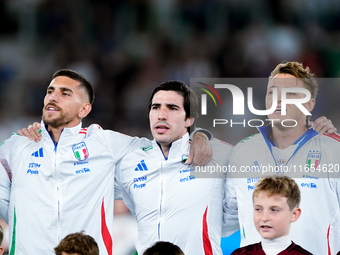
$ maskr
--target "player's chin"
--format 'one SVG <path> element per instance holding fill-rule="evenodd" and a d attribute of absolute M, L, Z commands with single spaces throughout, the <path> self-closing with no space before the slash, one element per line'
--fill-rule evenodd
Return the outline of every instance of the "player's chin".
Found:
<path fill-rule="evenodd" d="M 278 119 L 285 118 L 286 116 L 281 114 L 283 113 L 280 111 L 275 111 L 269 115 L 268 114 L 268 118 L 273 119 Z"/>

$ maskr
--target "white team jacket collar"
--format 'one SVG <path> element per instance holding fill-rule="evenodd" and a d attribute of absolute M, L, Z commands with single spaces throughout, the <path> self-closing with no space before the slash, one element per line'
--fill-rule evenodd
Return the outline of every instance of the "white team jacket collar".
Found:
<path fill-rule="evenodd" d="M 166 158 L 163 153 L 160 146 L 156 141 L 157 140 L 153 140 L 152 143 L 154 147 L 154 148 L 158 148 L 158 149 L 165 159 L 166 160 L 170 159 L 174 157 L 181 156 L 181 152 L 183 151 L 183 148 L 188 148 L 188 150 L 190 145 L 189 142 L 189 138 L 190 138 L 188 133 L 186 133 L 179 139 L 171 143 L 169 148 L 168 157 Z"/>
<path fill-rule="evenodd" d="M 69 128 L 65 128 L 63 129 L 58 142 L 62 139 L 66 141 L 68 140 L 72 141 L 72 138 L 81 131 L 82 123 L 81 121 L 77 126 Z M 56 147 L 58 143 L 54 143 L 54 142 L 47 129 L 42 119 L 41 123 L 41 127 L 43 139 L 48 140 L 50 140 L 54 145 Z"/>
<path fill-rule="evenodd" d="M 318 134 L 313 128 L 309 128 L 304 134 L 293 143 L 293 145 L 299 144 L 299 147 L 301 144 L 301 146 L 305 143 L 310 139 Z M 269 125 L 262 127 L 258 127 L 258 129 L 267 143 L 268 147 L 276 147 L 274 143 L 270 138 L 271 129 L 270 125 Z"/>
<path fill-rule="evenodd" d="M 293 145 L 298 145 L 296 149 L 292 155 L 287 162 L 287 164 L 290 160 L 303 145 L 315 136 L 319 135 L 318 134 L 313 128 L 309 128 L 304 134 L 293 143 Z M 268 126 L 262 127 L 258 127 L 258 129 L 263 137 L 271 153 L 273 158 L 274 158 L 272 150 L 272 147 L 276 147 L 274 143 L 270 138 L 271 128 L 269 124 Z"/>

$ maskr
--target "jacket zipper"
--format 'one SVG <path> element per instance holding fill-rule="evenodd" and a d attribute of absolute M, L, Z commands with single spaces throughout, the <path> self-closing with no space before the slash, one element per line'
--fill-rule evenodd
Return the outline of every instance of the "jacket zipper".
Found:
<path fill-rule="evenodd" d="M 57 143 L 55 143 L 54 154 L 54 168 L 55 174 L 56 188 L 55 186 L 56 191 L 57 201 L 56 200 L 57 212 L 57 242 L 59 243 L 61 240 L 61 227 L 60 218 L 61 220 L 60 213 L 60 208 L 61 198 L 60 200 L 61 195 L 60 184 L 59 180 L 60 180 L 59 176 L 59 172 L 57 169 Z"/>
<path fill-rule="evenodd" d="M 162 216 L 162 210 L 163 194 L 163 182 L 164 184 L 163 177 L 163 164 L 161 161 L 160 176 L 161 178 L 160 179 L 161 183 L 160 181 L 160 198 L 159 215 L 158 232 L 158 237 L 160 241 L 161 239 L 161 232 L 160 234 L 161 228 L 160 230 L 161 226 Z"/>

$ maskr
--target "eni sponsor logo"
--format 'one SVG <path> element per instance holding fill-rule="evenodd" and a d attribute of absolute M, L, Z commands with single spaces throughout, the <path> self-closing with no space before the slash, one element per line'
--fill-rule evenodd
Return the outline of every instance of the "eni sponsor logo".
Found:
<path fill-rule="evenodd" d="M 76 174 L 81 174 L 91 172 L 89 168 L 83 168 L 79 170 L 76 170 Z"/>
<path fill-rule="evenodd" d="M 196 179 L 196 177 L 192 175 L 188 175 L 190 176 L 187 176 L 183 178 L 180 179 L 180 182 L 185 182 L 190 181 Z"/>
<path fill-rule="evenodd" d="M 301 187 L 305 188 L 316 189 L 317 189 L 317 184 L 309 182 L 310 183 L 301 183 Z"/>

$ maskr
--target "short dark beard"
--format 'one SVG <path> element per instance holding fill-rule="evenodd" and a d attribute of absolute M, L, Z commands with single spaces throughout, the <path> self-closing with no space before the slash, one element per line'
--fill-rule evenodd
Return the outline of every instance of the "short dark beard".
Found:
<path fill-rule="evenodd" d="M 46 124 L 54 128 L 59 128 L 61 126 L 66 125 L 71 122 L 71 120 L 67 121 L 65 121 L 65 116 L 61 115 L 61 116 L 53 120 L 49 120 L 51 121 L 45 119 L 44 112 L 42 115 L 42 119 L 44 123 L 45 124 Z"/>

